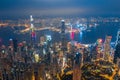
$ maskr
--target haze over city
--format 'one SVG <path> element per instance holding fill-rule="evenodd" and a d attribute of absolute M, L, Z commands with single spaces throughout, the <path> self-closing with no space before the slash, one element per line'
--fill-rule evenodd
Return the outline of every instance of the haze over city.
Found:
<path fill-rule="evenodd" d="M 120 1 L 118 0 L 90 0 L 92 1 L 86 0 L 1 0 L 0 3 L 0 15 L 3 16 L 26 16 L 32 14 L 36 16 L 51 16 L 60 15 L 64 16 L 65 14 L 65 16 L 70 15 L 89 16 L 119 16 L 120 14 L 120 4 L 119 6 Z"/>

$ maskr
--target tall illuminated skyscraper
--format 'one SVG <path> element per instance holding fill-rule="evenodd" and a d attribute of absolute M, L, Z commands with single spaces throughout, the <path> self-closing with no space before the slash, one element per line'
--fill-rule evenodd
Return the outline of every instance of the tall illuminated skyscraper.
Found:
<path fill-rule="evenodd" d="M 31 44 L 35 44 L 36 36 L 36 34 L 33 22 L 34 22 L 34 20 L 31 14 L 30 17 L 30 22 L 31 26 L 30 24 L 30 30 L 31 40 Z"/>
<path fill-rule="evenodd" d="M 106 36 L 106 38 L 104 44 L 104 59 L 106 60 L 110 59 L 110 57 L 111 45 L 110 47 L 111 39 L 113 37 L 109 36 Z"/>
<path fill-rule="evenodd" d="M 65 37 L 65 21 L 63 19 L 61 22 L 61 36 L 62 48 L 63 52 L 64 51 L 66 46 Z"/>

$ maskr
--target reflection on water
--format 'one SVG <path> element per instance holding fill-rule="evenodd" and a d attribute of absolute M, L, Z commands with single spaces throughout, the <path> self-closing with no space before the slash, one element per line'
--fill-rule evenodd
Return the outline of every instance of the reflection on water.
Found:
<path fill-rule="evenodd" d="M 120 24 L 120 23 L 99 23 L 98 22 L 99 26 L 95 28 L 90 28 L 92 29 L 88 31 L 84 31 L 79 33 L 75 33 L 74 40 L 75 40 L 82 43 L 94 43 L 98 38 L 102 38 L 104 40 L 106 35 L 108 35 L 112 36 L 112 42 L 116 40 L 117 31 L 118 31 Z M 0 28 L 0 36 L 3 40 L 4 44 L 7 44 L 9 39 L 12 38 L 17 38 L 19 42 L 20 41 L 24 41 L 22 40 L 30 41 L 30 35 L 29 33 L 23 34 L 17 34 L 13 33 L 14 31 L 12 28 L 8 27 L 4 28 Z M 44 31 L 39 31 L 37 32 L 37 36 L 36 41 L 38 42 L 40 41 L 40 37 L 46 35 L 51 35 L 52 37 L 53 42 L 55 41 L 59 41 L 61 40 L 60 33 L 58 32 L 56 32 L 48 30 L 42 30 Z M 70 41 L 70 33 L 66 33 L 66 40 L 69 41 Z"/>

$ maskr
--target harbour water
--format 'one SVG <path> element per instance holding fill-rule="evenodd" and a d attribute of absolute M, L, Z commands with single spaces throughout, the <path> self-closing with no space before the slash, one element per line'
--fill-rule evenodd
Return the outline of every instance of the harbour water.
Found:
<path fill-rule="evenodd" d="M 82 33 L 75 33 L 74 40 L 79 42 L 81 43 L 85 43 L 89 44 L 87 43 L 92 43 L 97 42 L 95 41 L 99 38 L 102 38 L 104 42 L 104 40 L 106 35 L 112 36 L 112 42 L 115 42 L 117 34 L 116 34 L 118 30 L 120 27 L 120 23 L 114 22 L 115 23 L 109 22 L 107 23 L 97 23 L 100 24 L 96 27 L 90 28 L 90 30 L 83 31 Z M 29 32 L 24 34 L 18 34 L 14 33 L 15 31 L 16 30 L 12 28 L 8 26 L 9 27 L 1 28 L 0 29 L 0 37 L 2 40 L 4 44 L 8 44 L 8 40 L 11 38 L 15 38 L 18 39 L 19 42 L 25 40 L 29 42 L 30 40 L 30 34 Z M 41 31 L 37 31 L 36 34 L 37 32 L 36 36 L 37 34 L 36 41 L 38 42 L 40 41 L 40 37 L 46 35 L 51 35 L 52 37 L 53 42 L 55 41 L 59 41 L 61 40 L 60 33 L 61 32 L 56 32 L 48 30 L 43 30 Z M 70 33 L 66 33 L 66 40 L 69 41 L 70 41 Z M 4 32 L 4 36 L 3 34 Z"/>

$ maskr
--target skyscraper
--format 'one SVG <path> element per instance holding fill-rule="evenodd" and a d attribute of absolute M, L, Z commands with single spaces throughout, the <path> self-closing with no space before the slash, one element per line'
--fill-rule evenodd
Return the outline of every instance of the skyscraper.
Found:
<path fill-rule="evenodd" d="M 114 57 L 114 61 L 112 62 L 117 63 L 117 58 L 120 58 L 120 29 L 117 34 L 117 37 L 115 50 Z"/>
<path fill-rule="evenodd" d="M 31 14 L 30 16 L 30 24 L 31 24 L 30 28 L 31 32 L 30 31 L 31 39 L 31 44 L 35 44 L 36 36 L 36 34 L 33 22 L 34 22 L 34 20 Z"/>
<path fill-rule="evenodd" d="M 65 36 L 65 21 L 63 19 L 61 22 L 61 39 L 62 45 L 62 49 L 64 52 L 66 47 Z"/>

